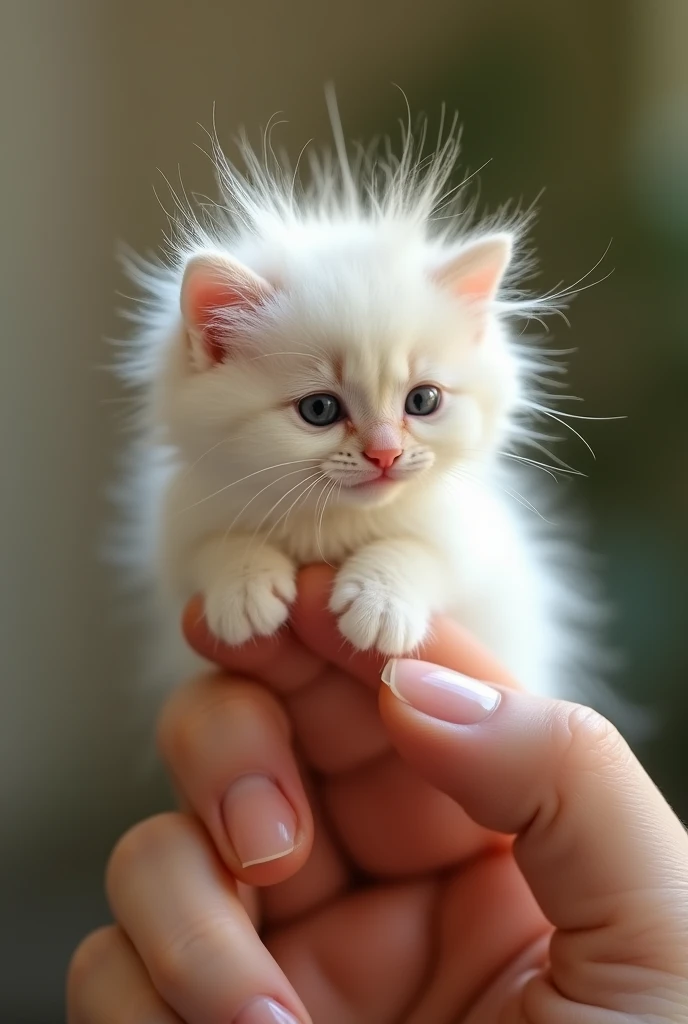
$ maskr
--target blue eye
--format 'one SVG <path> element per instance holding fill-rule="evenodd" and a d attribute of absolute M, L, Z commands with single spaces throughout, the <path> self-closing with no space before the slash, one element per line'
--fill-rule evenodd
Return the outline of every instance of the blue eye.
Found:
<path fill-rule="evenodd" d="M 298 404 L 298 410 L 302 418 L 308 423 L 315 426 L 328 426 L 340 419 L 343 414 L 342 405 L 336 397 L 328 394 L 315 394 L 303 398 Z"/>
<path fill-rule="evenodd" d="M 406 414 L 417 416 L 425 416 L 429 415 L 439 407 L 441 397 L 441 393 L 438 388 L 426 385 L 417 387 L 410 391 L 406 398 L 405 407 Z"/>

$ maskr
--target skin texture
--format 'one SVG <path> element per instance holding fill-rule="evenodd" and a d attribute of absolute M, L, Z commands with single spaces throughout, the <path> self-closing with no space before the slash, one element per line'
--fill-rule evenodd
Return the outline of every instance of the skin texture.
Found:
<path fill-rule="evenodd" d="M 175 692 L 160 717 L 159 747 L 180 795 L 181 811 L 144 821 L 120 839 L 108 866 L 107 889 L 116 924 L 87 937 L 74 956 L 68 982 L 68 1024 L 230 1024 L 258 997 L 270 997 L 304 1024 L 606 1024 L 688 1022 L 688 841 L 682 827 L 615 729 L 590 710 L 521 693 L 498 663 L 454 623 L 439 621 L 422 659 L 497 685 L 502 697 L 494 713 L 478 725 L 455 725 L 420 713 L 379 682 L 383 659 L 347 650 L 326 607 L 333 574 L 317 566 L 302 573 L 290 628 L 277 637 L 230 650 L 210 636 L 197 602 L 188 608 L 184 628 L 193 646 L 223 669 Z M 243 869 L 223 821 L 224 798 L 233 781 L 247 774 L 269 775 L 293 809 L 297 824 L 291 854 Z"/>

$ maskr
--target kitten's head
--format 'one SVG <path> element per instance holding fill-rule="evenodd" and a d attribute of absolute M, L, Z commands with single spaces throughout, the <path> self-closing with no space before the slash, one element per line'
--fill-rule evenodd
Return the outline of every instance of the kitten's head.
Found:
<path fill-rule="evenodd" d="M 511 255 L 512 241 L 507 233 L 487 235 L 450 246 L 427 241 L 412 223 L 305 223 L 261 244 L 254 240 L 235 256 L 219 248 L 198 252 L 187 261 L 180 286 L 183 330 L 163 387 L 163 412 L 172 440 L 190 458 L 232 462 L 244 477 L 255 472 L 256 489 L 277 474 L 271 496 L 287 492 L 306 503 L 328 490 L 331 501 L 369 506 L 390 501 L 443 475 L 465 471 L 493 455 L 501 443 L 518 396 L 517 364 L 496 313 L 496 296 Z"/>

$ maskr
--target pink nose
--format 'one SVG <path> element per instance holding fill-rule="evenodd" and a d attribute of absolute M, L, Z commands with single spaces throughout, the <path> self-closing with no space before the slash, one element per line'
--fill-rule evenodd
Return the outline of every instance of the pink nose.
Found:
<path fill-rule="evenodd" d="M 394 463 L 403 453 L 403 449 L 388 449 L 378 450 L 366 449 L 363 454 L 369 460 L 376 463 L 382 469 L 389 469 Z"/>

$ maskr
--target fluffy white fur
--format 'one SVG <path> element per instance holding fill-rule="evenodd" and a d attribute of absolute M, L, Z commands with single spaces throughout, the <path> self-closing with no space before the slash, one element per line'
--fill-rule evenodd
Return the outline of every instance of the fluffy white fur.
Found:
<path fill-rule="evenodd" d="M 312 161 L 310 189 L 300 189 L 286 163 L 269 166 L 246 148 L 247 172 L 240 173 L 215 151 L 224 202 L 201 219 L 182 201 L 165 265 L 138 264 L 133 273 L 148 293 L 138 315 L 140 327 L 123 368 L 129 380 L 145 390 L 145 424 L 137 451 L 136 487 L 128 487 L 137 533 L 127 542 L 125 556 L 156 584 L 162 630 L 155 652 L 173 682 L 184 674 L 178 612 L 194 591 L 203 594 L 210 628 L 231 644 L 276 631 L 288 618 L 298 566 L 323 560 L 339 567 L 330 602 L 343 634 L 355 647 L 397 655 L 415 650 L 427 635 L 433 614 L 448 613 L 472 631 L 533 691 L 559 694 L 576 665 L 582 600 L 569 547 L 541 520 L 543 492 L 533 493 L 533 465 L 544 462 L 541 438 L 531 423 L 554 415 L 537 395 L 549 361 L 510 327 L 517 320 L 553 311 L 553 299 L 528 298 L 505 284 L 518 278 L 520 233 L 513 221 L 473 230 L 445 190 L 459 150 L 454 130 L 429 162 L 406 134 L 401 159 L 362 154 L 352 170 L 337 133 L 339 159 Z M 339 400 L 344 416 L 329 426 L 311 426 L 298 414 L 301 398 L 327 394 Z M 405 413 L 406 395 L 420 385 L 433 385 L 442 393 L 438 410 L 426 417 Z M 402 451 L 381 484 L 379 464 L 364 456 L 365 449 Z M 532 461 L 515 453 L 525 442 L 535 445 Z"/>

